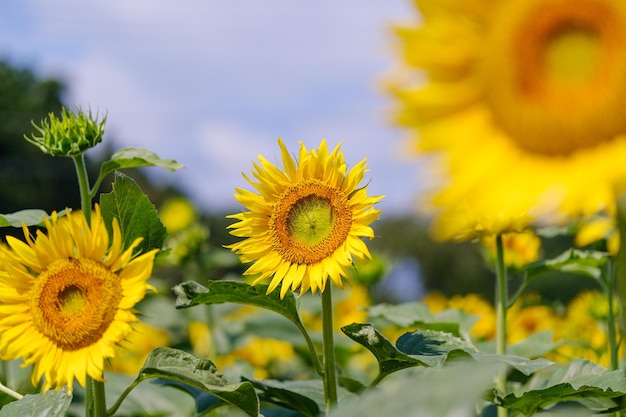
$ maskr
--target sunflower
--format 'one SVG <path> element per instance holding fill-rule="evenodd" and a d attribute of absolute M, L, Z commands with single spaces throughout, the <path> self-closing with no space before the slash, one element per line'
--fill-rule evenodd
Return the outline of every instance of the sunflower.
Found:
<path fill-rule="evenodd" d="M 373 207 L 383 196 L 369 197 L 365 186 L 358 188 L 367 168 L 365 158 L 348 171 L 339 144 L 330 154 L 325 140 L 321 141 L 320 148 L 310 151 L 301 143 L 297 160 L 293 159 L 283 142 L 279 139 L 284 169 L 277 167 L 259 155 L 260 165 L 255 163 L 252 174 L 258 182 L 244 174 L 245 178 L 259 193 L 236 188 L 235 198 L 249 210 L 228 217 L 239 221 L 229 226 L 231 234 L 245 239 L 226 247 L 239 254 L 242 263 L 255 262 L 246 270 L 245 275 L 257 275 L 253 285 L 271 278 L 267 292 L 271 292 L 282 283 L 280 295 L 284 297 L 288 290 L 314 293 L 325 289 L 328 278 L 341 289 L 354 259 L 364 260 L 371 256 L 361 237 L 374 238 L 374 233 L 369 225 L 378 218 L 380 211 Z"/>
<path fill-rule="evenodd" d="M 23 358 L 25 365 L 33 365 L 32 380 L 34 386 L 45 376 L 44 390 L 65 385 L 72 391 L 74 378 L 84 387 L 87 375 L 102 382 L 105 359 L 115 357 L 115 347 L 131 333 L 133 323 L 139 321 L 132 310 L 151 287 L 146 283 L 151 274 L 156 249 L 136 256 L 133 251 L 142 240 L 137 238 L 127 249 L 122 249 L 122 237 L 118 222 L 114 218 L 112 227 L 113 237 L 109 235 L 97 204 L 89 225 L 82 212 L 78 211 L 59 217 L 55 211 L 49 219 L 44 219 L 47 235 L 39 229 L 34 240 L 29 234 L 28 229 L 24 228 L 25 242 L 10 236 L 6 237 L 9 247 L 0 252 L 0 260 L 6 271 L 0 275 L 0 352 L 5 360 Z"/>
<path fill-rule="evenodd" d="M 410 128 L 414 135 L 411 142 L 419 154 L 436 152 L 447 164 L 449 181 L 428 202 L 440 215 L 434 227 L 442 238 L 464 238 L 522 230 L 534 221 L 562 222 L 601 211 L 615 211 L 614 187 L 626 178 L 626 120 L 622 110 L 626 98 L 626 4 L 621 0 L 451 0 L 415 0 L 422 15 L 421 24 L 397 28 L 405 64 L 389 85 L 400 104 L 396 121 Z"/>

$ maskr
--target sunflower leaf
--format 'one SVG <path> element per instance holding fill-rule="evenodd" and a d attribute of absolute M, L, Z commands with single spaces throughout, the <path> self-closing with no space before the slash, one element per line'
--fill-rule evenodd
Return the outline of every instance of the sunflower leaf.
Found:
<path fill-rule="evenodd" d="M 379 374 L 377 378 L 379 380 L 396 371 L 407 368 L 417 366 L 432 366 L 428 362 L 409 356 L 395 348 L 391 342 L 370 324 L 364 324 L 354 323 L 341 328 L 342 332 L 350 338 L 365 347 L 374 355 L 378 362 L 379 368 Z"/>
<path fill-rule="evenodd" d="M 608 253 L 598 251 L 586 250 L 580 250 L 571 248 L 554 258 L 533 263 L 529 265 L 526 270 L 526 278 L 527 284 L 542 274 L 549 272 L 558 271 L 578 274 L 587 276 L 598 281 L 602 275 L 602 271 L 608 258 Z"/>
<path fill-rule="evenodd" d="M 100 203 L 102 214 L 110 235 L 112 235 L 112 222 L 114 217 L 118 219 L 121 229 L 124 248 L 128 248 L 137 238 L 144 238 L 136 250 L 143 253 L 153 249 L 161 249 L 167 233 L 157 214 L 157 210 L 133 179 L 119 172 L 116 172 L 111 193 L 100 195 Z"/>
<path fill-rule="evenodd" d="M 101 167 L 100 174 L 101 178 L 110 173 L 116 170 L 127 168 L 144 167 L 159 167 L 171 171 L 175 171 L 184 167 L 183 165 L 171 159 L 162 159 L 156 154 L 148 150 L 139 148 L 134 148 L 130 147 L 121 149 L 115 152 L 108 161 L 104 162 Z"/>
<path fill-rule="evenodd" d="M 258 417 L 260 408 L 260 401 L 252 384 L 246 381 L 236 384 L 229 383 L 210 360 L 198 358 L 184 351 L 167 347 L 158 347 L 151 352 L 137 378 L 138 382 L 151 378 L 160 378 L 173 381 L 213 395 L 225 403 L 235 405 L 249 416 Z"/>
<path fill-rule="evenodd" d="M 22 225 L 31 226 L 38 226 L 44 224 L 43 217 L 50 218 L 49 214 L 43 210 L 37 209 L 26 209 L 8 214 L 0 214 L 0 227 L 5 227 L 9 226 L 16 227 L 22 227 Z M 59 216 L 64 214 L 65 210 L 58 212 Z"/>
<path fill-rule="evenodd" d="M 177 296 L 176 303 L 176 308 L 186 308 L 202 304 L 216 304 L 228 302 L 251 305 L 267 309 L 280 314 L 294 323 L 300 328 L 304 327 L 299 316 L 294 295 L 288 291 L 281 300 L 278 290 L 267 295 L 267 285 L 257 285 L 253 286 L 243 282 L 222 280 L 220 281 L 209 281 L 205 286 L 193 281 L 184 282 L 175 286 L 173 290 Z"/>
<path fill-rule="evenodd" d="M 622 371 L 609 371 L 598 365 L 586 360 L 579 359 L 565 364 L 554 364 L 535 373 L 525 385 L 501 398 L 497 399 L 499 404 L 510 409 L 515 409 L 526 415 L 531 415 L 542 409 L 560 402 L 579 402 L 597 412 L 604 412 L 616 410 L 619 406 L 614 399 L 623 396 L 626 391 L 626 379 Z"/>
<path fill-rule="evenodd" d="M 0 412 L 0 417 L 21 417 L 25 416 L 40 417 L 62 417 L 66 415 L 72 401 L 72 396 L 68 394 L 66 388 L 56 391 L 49 391 L 43 394 L 29 394 L 18 400 L 3 406 Z"/>
<path fill-rule="evenodd" d="M 321 380 L 299 381 L 288 381 L 266 380 L 260 381 L 243 378 L 252 383 L 256 389 L 260 391 L 260 400 L 272 403 L 279 406 L 295 410 L 307 417 L 318 417 L 325 406 L 324 391 Z"/>

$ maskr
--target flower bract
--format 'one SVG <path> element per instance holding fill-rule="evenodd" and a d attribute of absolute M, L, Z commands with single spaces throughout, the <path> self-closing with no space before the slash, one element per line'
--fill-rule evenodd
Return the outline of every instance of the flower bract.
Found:
<path fill-rule="evenodd" d="M 33 239 L 25 227 L 25 242 L 11 236 L 7 237 L 8 248 L 1 250 L 0 257 L 5 271 L 0 273 L 0 352 L 4 360 L 23 359 L 25 365 L 33 365 L 32 380 L 34 386 L 44 377 L 44 389 L 68 385 L 70 393 L 75 379 L 84 387 L 87 376 L 102 382 L 105 359 L 115 357 L 115 347 L 131 333 L 133 323 L 138 321 L 133 309 L 151 286 L 146 282 L 151 275 L 156 249 L 139 255 L 132 252 L 142 240 L 137 238 L 126 250 L 122 246 L 122 237 L 118 222 L 114 218 L 111 237 L 108 233 L 98 205 L 96 206 L 89 225 L 82 212 L 71 212 L 60 218 L 55 211 L 49 219 L 44 219 L 47 234 L 39 230 Z"/>
<path fill-rule="evenodd" d="M 626 4 L 620 0 L 461 0 L 455 1 L 415 0 L 423 18 L 418 25 L 396 28 L 401 41 L 404 67 L 390 83 L 391 90 L 400 103 L 397 121 L 415 132 L 414 149 L 421 154 L 435 152 L 446 165 L 449 180 L 430 202 L 438 210 L 437 231 L 442 238 L 466 238 L 521 230 L 537 220 L 558 223 L 603 210 L 614 211 L 614 186 L 626 179 L 626 122 L 622 109 L 626 96 L 626 11 Z"/>
<path fill-rule="evenodd" d="M 330 151 L 324 139 L 318 149 L 309 151 L 301 142 L 297 160 L 290 155 L 283 142 L 279 138 L 283 167 L 277 167 L 259 155 L 260 164 L 254 163 L 253 178 L 243 175 L 257 192 L 237 188 L 235 198 L 250 211 L 227 216 L 238 221 L 230 226 L 231 234 L 245 239 L 227 247 L 239 254 L 242 263 L 254 262 L 244 274 L 255 276 L 254 284 L 269 280 L 268 294 L 281 285 L 280 295 L 284 296 L 288 290 L 313 293 L 324 290 L 328 279 L 341 288 L 354 258 L 361 260 L 371 257 L 362 237 L 373 238 L 374 234 L 370 225 L 379 215 L 380 211 L 372 206 L 383 197 L 379 196 L 368 196 L 366 186 L 359 187 L 367 168 L 365 159 L 349 170 L 339 146 Z"/>

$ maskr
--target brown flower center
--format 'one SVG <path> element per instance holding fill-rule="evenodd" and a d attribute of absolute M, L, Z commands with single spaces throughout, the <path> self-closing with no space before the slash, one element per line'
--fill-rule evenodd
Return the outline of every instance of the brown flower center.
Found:
<path fill-rule="evenodd" d="M 89 259 L 79 259 L 71 258 L 55 260 L 38 278 L 32 292 L 31 305 L 34 324 L 41 333 L 47 337 L 63 350 L 72 351 L 92 345 L 100 339 L 113 321 L 122 295 L 121 279 L 100 263 Z"/>
<path fill-rule="evenodd" d="M 308 180 L 287 189 L 276 204 L 269 222 L 269 226 L 274 248 L 287 261 L 299 264 L 314 264 L 333 254 L 346 240 L 353 222 L 351 209 L 347 196 L 339 190 L 315 180 Z"/>

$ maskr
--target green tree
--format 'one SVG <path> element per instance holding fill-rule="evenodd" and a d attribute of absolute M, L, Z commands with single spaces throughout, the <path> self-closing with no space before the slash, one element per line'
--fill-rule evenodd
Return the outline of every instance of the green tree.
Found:
<path fill-rule="evenodd" d="M 63 209 L 69 202 L 77 206 L 80 201 L 75 184 L 76 177 L 71 159 L 58 161 L 43 153 L 24 139 L 24 135 L 34 130 L 31 121 L 39 122 L 50 112 L 58 113 L 62 105 L 62 97 L 65 87 L 60 81 L 51 79 L 40 80 L 28 69 L 16 67 L 5 61 L 0 61 L 0 213 L 8 213 L 27 208 L 41 208 L 47 211 Z"/>

